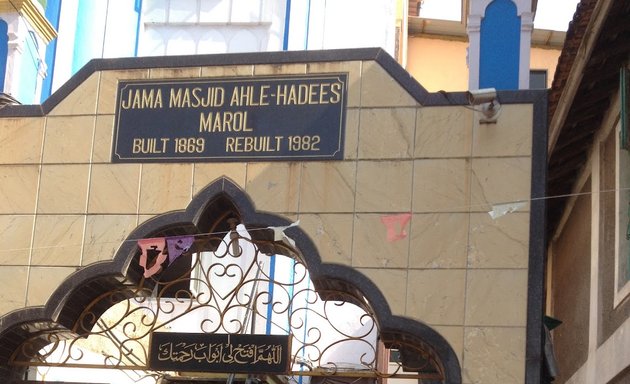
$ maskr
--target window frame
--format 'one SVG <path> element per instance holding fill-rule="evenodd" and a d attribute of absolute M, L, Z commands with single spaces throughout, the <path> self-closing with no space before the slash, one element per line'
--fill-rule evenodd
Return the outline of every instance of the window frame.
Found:
<path fill-rule="evenodd" d="M 627 239 L 626 234 L 630 229 L 630 196 L 630 150 L 623 144 L 624 138 L 622 135 L 622 124 L 621 119 L 615 123 L 615 138 L 616 142 L 615 161 L 615 250 L 614 273 L 614 308 L 620 305 L 630 294 L 630 273 L 627 273 L 625 282 L 621 281 L 621 268 L 626 269 L 630 268 L 630 239 Z M 625 163 L 627 170 L 626 181 L 627 185 L 623 185 L 621 179 L 622 173 L 621 169 L 622 165 L 622 156 L 626 157 Z M 621 204 L 628 202 L 627 207 L 621 207 Z M 624 192 L 626 195 L 625 200 L 623 196 Z M 626 240 L 622 239 L 626 236 Z"/>
<path fill-rule="evenodd" d="M 548 89 L 548 70 L 546 69 L 530 69 L 529 78 L 529 85 L 530 83 L 529 89 Z M 533 78 L 537 76 L 541 76 L 540 77 L 544 78 L 544 87 L 538 87 L 534 88 L 532 87 L 533 79 Z"/>
<path fill-rule="evenodd" d="M 630 107 L 628 103 L 630 99 L 630 70 L 626 64 L 620 68 L 619 85 L 619 112 L 618 119 L 615 123 L 614 128 L 616 145 L 615 156 L 615 245 L 614 276 L 614 297 L 613 304 L 616 309 L 630 294 L 630 167 L 630 137 L 628 133 L 630 126 Z M 626 271 L 625 282 L 621 281 L 622 269 Z M 626 181 L 627 185 L 623 184 L 622 178 Z M 621 207 L 622 203 L 628 207 Z"/>

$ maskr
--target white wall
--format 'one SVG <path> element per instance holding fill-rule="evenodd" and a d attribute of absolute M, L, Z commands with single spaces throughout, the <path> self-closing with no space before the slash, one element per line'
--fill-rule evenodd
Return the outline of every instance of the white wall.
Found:
<path fill-rule="evenodd" d="M 341 1 L 319 0 L 143 0 L 141 20 L 138 36 L 138 56 L 151 56 L 270 51 L 282 51 L 286 45 L 288 50 L 311 50 L 368 47 L 382 47 L 394 57 L 396 34 L 395 30 L 396 2 L 388 0 L 345 0 Z M 99 57 L 111 58 L 133 56 L 135 51 L 137 19 L 133 6 L 134 0 L 108 0 L 102 15 L 93 15 L 104 19 L 93 21 L 103 25 L 104 30 L 101 36 L 93 37 L 89 46 L 98 45 L 99 50 L 91 50 Z M 76 35 L 76 23 L 79 0 L 63 0 L 62 6 L 53 85 L 53 92 L 73 75 L 72 63 L 75 39 L 84 38 Z M 290 6 L 290 29 L 287 37 L 285 33 L 286 6 Z"/>

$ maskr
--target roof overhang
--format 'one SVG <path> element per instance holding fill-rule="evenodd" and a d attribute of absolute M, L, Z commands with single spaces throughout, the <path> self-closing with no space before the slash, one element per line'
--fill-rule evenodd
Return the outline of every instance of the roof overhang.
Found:
<path fill-rule="evenodd" d="M 428 18 L 420 16 L 410 10 L 408 20 L 408 36 L 436 37 L 453 40 L 468 41 L 467 27 L 467 23 L 469 12 L 469 0 L 462 0 L 462 6 L 460 20 L 444 20 Z M 539 48 L 561 49 L 564 43 L 566 32 L 560 31 L 541 29 L 534 29 L 532 33 L 531 46 Z M 537 0 L 532 0 L 531 10 L 535 15 L 537 7 Z M 410 9 L 414 7 L 414 1 L 409 1 Z"/>
<path fill-rule="evenodd" d="M 560 57 L 549 96 L 549 142 L 548 187 L 547 196 L 551 197 L 548 204 L 548 226 L 550 233 L 554 232 L 562 215 L 568 197 L 573 191 L 574 186 L 588 159 L 588 154 L 592 147 L 594 136 L 600 127 L 618 90 L 620 68 L 630 55 L 630 24 L 628 20 L 630 16 L 630 3 L 624 0 L 582 0 L 570 25 L 567 34 L 567 39 Z"/>

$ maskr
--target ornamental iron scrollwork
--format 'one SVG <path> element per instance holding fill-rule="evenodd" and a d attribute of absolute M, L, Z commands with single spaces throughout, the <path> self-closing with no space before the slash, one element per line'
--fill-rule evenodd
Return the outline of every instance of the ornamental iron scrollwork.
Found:
<path fill-rule="evenodd" d="M 357 380 L 408 379 L 418 382 L 443 383 L 444 375 L 439 360 L 430 346 L 403 338 L 391 339 L 379 334 L 375 316 L 365 298 L 345 292 L 315 290 L 305 264 L 297 257 L 264 253 L 260 249 L 271 249 L 261 240 L 254 240 L 244 225 L 240 224 L 226 235 L 206 235 L 206 249 L 192 249 L 157 273 L 136 283 L 129 282 L 98 297 L 85 307 L 74 328 L 68 332 L 61 332 L 53 327 L 40 331 L 21 345 L 11 357 L 10 365 L 34 367 L 44 370 L 82 368 L 104 368 L 132 372 L 133 380 L 145 383 L 174 382 L 179 373 L 153 371 L 149 365 L 149 344 L 152 332 L 289 335 L 291 348 L 289 370 L 281 382 L 321 383 L 320 377 L 353 377 Z M 104 306 L 109 308 L 104 314 L 94 309 Z M 49 345 L 42 348 L 42 334 Z"/>

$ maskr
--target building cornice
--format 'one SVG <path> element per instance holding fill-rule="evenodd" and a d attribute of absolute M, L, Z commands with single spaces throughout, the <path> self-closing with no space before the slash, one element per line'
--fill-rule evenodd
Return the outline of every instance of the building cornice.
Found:
<path fill-rule="evenodd" d="M 41 6 L 33 0 L 0 0 L 0 13 L 12 13 L 16 12 L 26 18 L 31 25 L 44 41 L 48 43 L 57 36 L 57 31 L 46 18 Z"/>
<path fill-rule="evenodd" d="M 458 21 L 427 19 L 413 16 L 409 18 L 409 35 L 415 37 L 426 37 L 439 39 L 463 41 L 468 41 L 468 34 L 471 32 L 479 32 L 481 21 L 481 17 L 476 17 L 468 18 L 466 24 Z M 543 48 L 561 50 L 566 36 L 566 32 L 560 31 L 532 28 L 531 46 L 537 48 Z"/>

